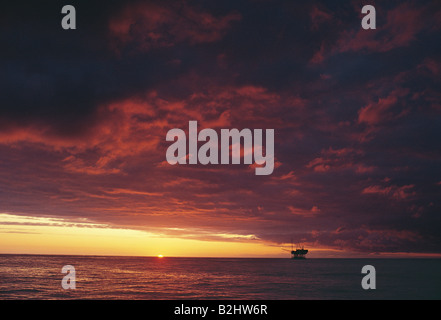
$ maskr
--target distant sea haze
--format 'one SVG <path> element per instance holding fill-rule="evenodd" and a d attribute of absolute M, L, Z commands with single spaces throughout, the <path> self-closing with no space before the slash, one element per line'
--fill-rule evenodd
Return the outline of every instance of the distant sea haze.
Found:
<path fill-rule="evenodd" d="M 16 255 L 0 255 L 0 299 L 144 299 L 148 300 L 203 299 L 250 299 L 254 300 L 325 299 L 441 299 L 441 259 L 307 259 L 303 260 L 244 258 L 184 258 L 77 256 Z M 363 265 L 374 265 L 376 272 L 376 290 L 364 290 L 361 285 Z M 64 265 L 73 265 L 76 271 L 76 289 L 67 290 L 63 289 L 61 283 L 64 276 L 60 271 Z"/>

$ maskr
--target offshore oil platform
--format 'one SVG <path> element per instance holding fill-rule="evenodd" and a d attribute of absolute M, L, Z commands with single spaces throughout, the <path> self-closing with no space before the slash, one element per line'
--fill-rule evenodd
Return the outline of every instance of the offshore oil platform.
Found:
<path fill-rule="evenodd" d="M 282 250 L 289 251 L 290 251 L 291 255 L 291 259 L 306 259 L 306 255 L 308 252 L 309 251 L 302 246 L 296 247 L 295 251 L 294 248 L 293 243 L 291 243 L 291 250 L 284 249 Z"/>

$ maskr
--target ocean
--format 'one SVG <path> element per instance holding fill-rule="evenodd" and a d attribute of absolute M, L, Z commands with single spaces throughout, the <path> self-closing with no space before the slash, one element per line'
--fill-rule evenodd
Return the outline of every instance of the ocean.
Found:
<path fill-rule="evenodd" d="M 179 258 L 84 256 L 38 255 L 13 255 L 5 254 L 0 256 L 0 299 L 68 299 L 169 300 L 217 299 L 248 300 L 321 300 L 410 299 L 414 300 L 427 299 L 441 299 L 441 259 L 324 259 L 312 258 L 304 260 L 251 258 Z M 360 283 L 365 275 L 360 272 L 365 265 L 372 265 L 375 269 L 375 289 L 365 290 Z M 76 289 L 63 289 L 62 281 L 65 276 L 60 270 L 66 265 L 71 265 L 75 267 Z"/>

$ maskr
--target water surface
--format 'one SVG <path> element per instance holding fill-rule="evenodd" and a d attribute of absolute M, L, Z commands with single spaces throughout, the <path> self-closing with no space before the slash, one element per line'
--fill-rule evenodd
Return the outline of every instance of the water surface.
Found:
<path fill-rule="evenodd" d="M 18 255 L 0 255 L 0 299 L 187 299 L 266 299 L 275 300 L 298 299 L 441 299 L 441 259 L 310 259 L 302 260 L 280 259 L 214 258 L 178 258 L 78 256 Z M 376 290 L 363 290 L 361 286 L 362 275 L 361 268 L 368 263 L 376 268 Z M 73 265 L 76 270 L 76 290 L 64 290 L 61 285 L 61 281 L 65 275 L 60 272 L 64 265 Z"/>

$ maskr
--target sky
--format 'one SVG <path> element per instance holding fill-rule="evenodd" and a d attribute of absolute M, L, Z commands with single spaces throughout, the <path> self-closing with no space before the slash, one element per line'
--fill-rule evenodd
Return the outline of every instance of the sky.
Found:
<path fill-rule="evenodd" d="M 441 5 L 435 1 L 290 1 L 235 0 L 226 1 L 68 1 L 76 10 L 76 30 L 64 30 L 61 25 L 63 3 L 58 1 L 32 2 L 17 1 L 3 5 L 0 14 L 0 195 L 0 253 L 202 256 L 285 257 L 291 242 L 304 245 L 312 257 L 405 256 L 441 256 Z M 199 129 L 274 129 L 274 171 L 271 175 L 255 176 L 254 165 L 170 165 L 166 160 L 166 133 L 175 127 L 188 131 L 188 121 L 198 121 Z M 366 3 L 376 6 L 376 30 L 361 29 L 361 9 Z"/>

